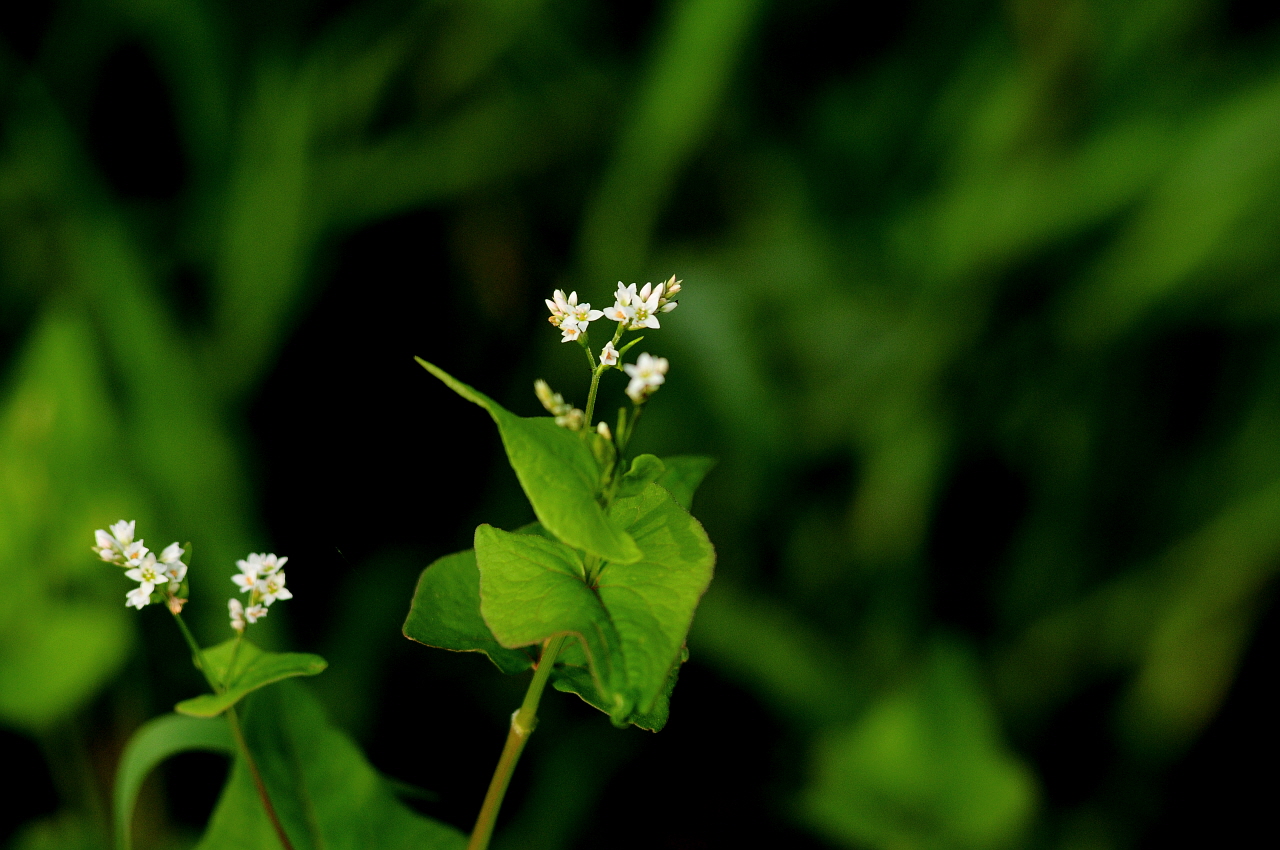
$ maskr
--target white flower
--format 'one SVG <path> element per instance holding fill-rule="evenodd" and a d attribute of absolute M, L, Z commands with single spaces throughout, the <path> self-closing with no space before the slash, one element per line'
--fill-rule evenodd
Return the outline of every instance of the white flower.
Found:
<path fill-rule="evenodd" d="M 155 588 L 148 583 L 143 583 L 138 587 L 126 594 L 126 607 L 132 606 L 139 610 L 149 604 L 151 594 Z"/>
<path fill-rule="evenodd" d="M 261 575 L 270 575 L 282 569 L 288 560 L 288 557 L 277 557 L 274 553 L 269 553 L 258 556 L 261 567 Z"/>
<path fill-rule="evenodd" d="M 244 617 L 245 613 L 244 609 L 240 601 L 234 597 L 229 599 L 228 605 L 231 627 L 238 632 L 243 632 L 246 626 Z"/>
<path fill-rule="evenodd" d="M 602 350 L 600 356 L 600 363 L 611 366 L 616 364 L 618 359 L 618 353 L 614 346 L 612 341 L 609 341 Z"/>
<path fill-rule="evenodd" d="M 150 554 L 149 550 L 144 546 L 142 540 L 138 540 L 126 546 L 121 554 L 122 566 L 135 567 L 141 564 Z"/>
<path fill-rule="evenodd" d="M 185 551 L 178 543 L 174 542 L 165 548 L 159 557 L 160 562 L 165 566 L 165 575 L 175 583 L 181 583 L 187 572 L 187 566 L 180 560 Z"/>
<path fill-rule="evenodd" d="M 92 548 L 102 560 L 136 567 L 136 561 L 147 553 L 142 540 L 133 541 L 136 522 L 121 520 L 110 526 L 110 531 L 99 529 L 95 531 L 95 544 Z M 132 564 L 126 563 L 133 560 Z"/>
<path fill-rule="evenodd" d="M 611 430 L 606 422 L 602 420 L 597 425 L 597 433 L 606 440 L 612 440 Z"/>
<path fill-rule="evenodd" d="M 264 618 L 267 614 L 268 610 L 265 606 L 259 605 L 254 605 L 245 610 L 244 614 L 249 623 L 255 623 L 260 619 Z"/>
<path fill-rule="evenodd" d="M 631 379 L 626 390 L 627 395 L 637 404 L 641 403 L 650 395 L 665 381 L 665 375 L 668 370 L 668 361 L 664 358 L 656 358 L 646 353 L 642 353 L 635 364 L 625 364 L 623 368 Z"/>
<path fill-rule="evenodd" d="M 132 580 L 140 582 L 141 586 L 149 597 L 155 586 L 169 583 L 169 577 L 159 567 L 154 554 L 148 553 L 138 566 L 125 572 L 125 576 Z"/>
<path fill-rule="evenodd" d="M 277 571 L 262 579 L 257 583 L 256 588 L 260 596 L 260 600 L 263 605 L 269 606 L 278 599 L 290 599 L 293 595 L 285 586 L 286 579 L 284 571 Z"/>
<path fill-rule="evenodd" d="M 567 342 L 576 341 L 579 337 L 581 333 L 581 329 L 574 321 L 566 321 L 561 325 L 562 335 L 562 342 Z"/>
<path fill-rule="evenodd" d="M 633 314 L 630 322 L 627 327 L 628 330 L 637 330 L 644 327 L 656 329 L 660 327 L 656 314 L 659 310 L 660 291 L 651 291 L 651 284 L 646 284 L 639 296 L 634 297 L 631 307 Z"/>
<path fill-rule="evenodd" d="M 586 331 L 590 322 L 599 319 L 604 315 L 602 311 L 591 309 L 590 303 L 582 303 L 584 304 L 571 306 L 569 313 L 569 318 L 576 323 L 577 327 L 581 330 Z M 567 319 L 561 327 L 567 324 Z"/>
<path fill-rule="evenodd" d="M 569 311 L 569 306 L 564 294 L 563 290 L 558 289 L 553 292 L 553 299 L 543 299 L 551 313 L 549 319 L 550 323 L 559 328 L 565 316 Z"/>

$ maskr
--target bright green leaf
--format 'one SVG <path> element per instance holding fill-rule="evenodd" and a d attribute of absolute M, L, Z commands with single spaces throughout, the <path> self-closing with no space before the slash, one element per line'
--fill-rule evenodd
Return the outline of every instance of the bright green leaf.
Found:
<path fill-rule="evenodd" d="M 416 358 L 420 364 L 461 396 L 487 410 L 497 425 L 509 460 L 540 522 L 555 535 L 569 545 L 614 562 L 635 562 L 640 554 L 632 538 L 610 521 L 596 498 L 601 473 L 590 447 L 579 435 L 556 425 L 550 417 L 523 418 L 510 413 L 488 397 L 459 381 L 429 362 Z"/>
<path fill-rule="evenodd" d="M 525 651 L 504 648 L 495 638 L 481 615 L 480 600 L 480 577 L 473 549 L 441 557 L 424 570 L 419 580 L 410 610 L 403 627 L 404 636 L 429 646 L 457 651 L 477 651 L 485 653 L 504 673 L 515 674 L 528 669 L 533 661 Z"/>
<path fill-rule="evenodd" d="M 610 703 L 600 695 L 587 668 L 579 664 L 575 664 L 564 658 L 568 653 L 561 653 L 562 662 L 558 661 L 551 680 L 554 687 L 559 691 L 575 694 L 594 707 L 607 714 L 612 714 Z M 656 732 L 664 727 L 669 717 L 670 698 L 678 679 L 680 667 L 689 657 L 686 649 L 679 660 L 670 671 L 665 688 L 648 712 L 634 711 L 620 726 L 628 722 L 646 730 Z"/>
<path fill-rule="evenodd" d="M 618 485 L 617 496 L 628 496 L 635 495 L 641 492 L 646 484 L 658 481 L 665 474 L 665 467 L 662 460 L 651 454 L 641 454 L 634 458 L 629 469 L 622 476 Z"/>
<path fill-rule="evenodd" d="M 170 714 L 152 719 L 137 730 L 130 740 L 119 762 L 114 788 L 113 813 L 117 847 L 126 850 L 132 846 L 131 822 L 138 795 L 144 780 L 151 770 L 167 758 L 178 753 L 196 750 L 231 754 L 235 748 L 228 726 L 222 718 L 200 719 Z"/>
<path fill-rule="evenodd" d="M 691 510 L 693 495 L 705 477 L 717 463 L 713 458 L 690 455 L 667 457 L 663 461 L 665 472 L 656 482 L 671 494 L 676 503 L 686 510 Z"/>
<path fill-rule="evenodd" d="M 622 682 L 614 680 L 621 672 L 618 653 L 621 641 L 597 595 L 584 583 L 584 567 L 576 552 L 560 542 L 533 535 L 510 533 L 482 524 L 475 532 L 475 551 L 480 574 L 481 611 L 485 622 L 501 645 L 511 649 L 538 644 L 555 635 L 568 634 L 579 638 L 586 654 L 586 663 L 597 682 L 599 690 L 622 701 Z"/>
<path fill-rule="evenodd" d="M 247 640 L 239 639 L 239 650 L 236 649 L 237 639 L 232 639 L 204 651 L 204 659 L 210 665 L 212 674 L 215 678 L 227 684 L 226 690 L 218 694 L 207 694 L 179 702 L 175 708 L 179 713 L 195 717 L 215 717 L 251 692 L 287 678 L 319 675 L 327 666 L 325 659 L 317 655 L 306 653 L 286 653 L 264 652 Z"/>
<path fill-rule="evenodd" d="M 296 850 L 461 850 L 467 841 L 456 829 L 415 814 L 395 797 L 392 785 L 367 762 L 354 742 L 330 724 L 313 696 L 298 683 L 288 683 L 258 692 L 246 703 L 244 715 L 245 735 L 282 824 Z M 279 850 L 280 844 L 267 820 L 244 762 L 238 758 L 197 850 Z"/>

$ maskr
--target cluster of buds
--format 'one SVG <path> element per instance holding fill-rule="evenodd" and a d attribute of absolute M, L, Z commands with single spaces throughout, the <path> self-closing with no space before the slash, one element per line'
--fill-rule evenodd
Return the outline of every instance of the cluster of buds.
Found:
<path fill-rule="evenodd" d="M 535 381 L 535 392 L 540 402 L 548 412 L 554 416 L 557 425 L 573 430 L 580 430 L 584 421 L 584 412 L 565 402 L 561 394 L 553 392 L 548 384 L 543 379 L 539 379 Z"/>
<path fill-rule="evenodd" d="M 673 297 L 681 291 L 682 281 L 677 281 L 674 275 L 666 281 L 655 285 L 647 283 L 638 291 L 635 283 L 624 286 L 619 280 L 614 305 L 603 313 L 612 321 L 625 324 L 625 330 L 639 330 L 643 328 L 661 328 L 656 314 L 670 312 L 678 306 L 678 301 Z"/>
<path fill-rule="evenodd" d="M 566 297 L 563 290 L 556 289 L 553 294 L 553 299 L 543 299 L 551 312 L 549 320 L 552 325 L 560 329 L 562 333 L 562 342 L 576 341 L 583 332 L 587 331 L 590 322 L 600 318 L 604 315 L 602 311 L 592 309 L 589 303 L 578 303 L 576 290 Z"/>
<path fill-rule="evenodd" d="M 241 588 L 241 593 L 249 593 L 248 606 L 243 605 L 238 598 L 232 597 L 228 603 L 231 626 L 236 632 L 244 632 L 247 623 L 254 623 L 267 615 L 269 607 L 278 599 L 290 599 L 294 595 L 285 587 L 286 577 L 282 568 L 289 558 L 270 554 L 251 553 L 248 558 L 236 561 L 240 572 L 232 577 L 232 582 Z"/>
<path fill-rule="evenodd" d="M 140 609 L 153 602 L 165 601 L 174 613 L 179 613 L 187 600 L 181 596 L 188 566 L 181 560 L 186 551 L 176 542 L 170 544 L 158 556 L 147 548 L 142 539 L 134 539 L 136 522 L 120 520 L 107 530 L 96 530 L 93 550 L 102 560 L 124 568 L 126 577 L 140 584 L 126 595 L 126 605 Z"/>

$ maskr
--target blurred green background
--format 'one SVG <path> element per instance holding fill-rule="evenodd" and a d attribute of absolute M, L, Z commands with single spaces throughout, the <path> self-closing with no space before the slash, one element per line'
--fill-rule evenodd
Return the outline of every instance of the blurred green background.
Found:
<path fill-rule="evenodd" d="M 114 763 L 133 728 L 201 688 L 163 611 L 125 611 L 126 582 L 89 553 L 93 530 L 128 516 L 152 545 L 194 541 L 192 620 L 205 643 L 223 639 L 233 560 L 255 550 L 288 555 L 293 602 L 272 611 L 266 642 L 326 654 L 333 666 L 313 687 L 382 772 L 433 792 L 416 807 L 468 829 L 522 688 L 479 659 L 414 646 L 398 634 L 417 574 L 434 557 L 467 546 L 477 521 L 514 527 L 528 512 L 486 417 L 439 388 L 410 358 L 421 354 L 529 416 L 535 376 L 583 403 L 582 358 L 546 325 L 542 298 L 558 286 L 606 303 L 615 282 L 684 278 L 682 304 L 643 345 L 673 365 L 643 424 L 639 448 L 720 458 L 695 506 L 719 551 L 718 574 L 698 614 L 666 731 L 618 731 L 571 696 L 553 695 L 509 797 L 498 839 L 503 848 L 1113 848 L 1232 844 L 1265 822 L 1272 795 L 1246 769 L 1276 756 L 1275 703 L 1261 683 L 1276 670 L 1280 500 L 1280 10 L 1258 3 L 914 0 L 868 8 L 824 0 L 669 0 L 665 2 L 68 0 L 4 5 L 0 25 L 0 760 L 20 790 L 0 803 L 0 843 L 16 848 L 101 847 Z M 188 847 L 211 809 L 227 766 L 217 755 L 177 757 L 146 786 L 137 827 L 139 847 Z"/>

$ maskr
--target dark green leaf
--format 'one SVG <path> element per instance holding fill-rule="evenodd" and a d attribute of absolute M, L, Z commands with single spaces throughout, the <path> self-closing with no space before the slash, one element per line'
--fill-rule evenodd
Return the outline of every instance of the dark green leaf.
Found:
<path fill-rule="evenodd" d="M 176 753 L 198 750 L 231 754 L 235 748 L 227 723 L 222 718 L 200 719 L 171 714 L 150 720 L 136 731 L 125 748 L 117 770 L 114 788 L 113 814 L 117 847 L 126 850 L 132 846 L 131 822 L 139 791 L 145 778 L 153 768 Z"/>
<path fill-rule="evenodd" d="M 714 459 L 702 456 L 682 455 L 667 458 L 663 460 L 665 471 L 657 483 L 667 489 L 677 504 L 690 511 L 694 493 L 704 478 L 717 463 Z"/>
<path fill-rule="evenodd" d="M 215 678 L 227 684 L 226 690 L 219 694 L 207 694 L 179 702 L 174 709 L 180 713 L 195 717 L 215 717 L 251 692 L 287 678 L 319 675 L 327 666 L 325 659 L 317 655 L 306 653 L 284 653 L 264 652 L 248 641 L 241 638 L 238 652 L 235 647 L 238 640 L 234 638 L 204 651 L 204 658 Z"/>
<path fill-rule="evenodd" d="M 282 824 L 296 850 L 462 850 L 466 838 L 455 829 L 414 813 L 396 798 L 391 784 L 369 765 L 354 742 L 328 722 L 315 699 L 298 683 L 288 683 L 256 693 L 245 705 L 244 719 L 245 735 Z M 238 759 L 197 850 L 279 850 L 280 844 L 264 813 L 243 760 Z"/>
<path fill-rule="evenodd" d="M 458 651 L 477 651 L 485 653 L 505 674 L 521 673 L 532 665 L 532 658 L 524 651 L 504 648 L 495 638 L 481 615 L 480 600 L 480 574 L 477 568 L 474 550 L 467 550 L 440 558 L 424 570 L 419 580 L 411 607 L 403 628 L 406 637 L 429 646 Z"/>
<path fill-rule="evenodd" d="M 600 468 L 588 444 L 577 434 L 556 425 L 550 417 L 525 418 L 514 415 L 486 396 L 452 377 L 431 363 L 417 358 L 421 365 L 464 398 L 484 408 L 497 424 L 508 458 L 540 522 L 557 537 L 571 546 L 616 562 L 634 562 L 640 554 L 632 538 L 609 520 L 596 497 L 601 475 Z"/>

